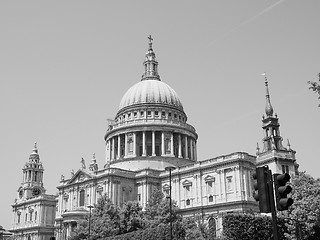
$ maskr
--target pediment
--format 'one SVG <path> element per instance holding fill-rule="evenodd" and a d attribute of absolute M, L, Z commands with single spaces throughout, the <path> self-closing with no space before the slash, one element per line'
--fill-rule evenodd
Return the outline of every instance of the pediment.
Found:
<path fill-rule="evenodd" d="M 168 184 L 164 184 L 162 188 L 164 189 L 162 190 L 166 190 L 170 189 L 170 186 Z"/>
<path fill-rule="evenodd" d="M 188 180 L 184 180 L 186 181 L 183 181 L 182 185 L 185 186 L 191 186 L 192 184 L 192 182 Z"/>
<path fill-rule="evenodd" d="M 208 175 L 204 178 L 205 182 L 215 182 L 215 177 L 211 176 L 212 175 Z"/>
<path fill-rule="evenodd" d="M 67 183 L 68 184 L 83 182 L 87 180 L 92 179 L 92 176 L 87 172 L 83 170 L 79 169 L 74 175 Z"/>

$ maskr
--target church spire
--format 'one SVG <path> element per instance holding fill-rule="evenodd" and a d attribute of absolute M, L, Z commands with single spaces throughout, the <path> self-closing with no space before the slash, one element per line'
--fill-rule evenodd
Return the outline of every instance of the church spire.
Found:
<path fill-rule="evenodd" d="M 160 77 L 158 73 L 158 62 L 157 62 L 155 54 L 152 48 L 153 39 L 150 34 L 148 38 L 149 42 L 149 46 L 148 50 L 146 54 L 146 59 L 143 63 L 145 68 L 145 71 L 142 77 L 141 81 L 146 80 L 152 79 L 153 80 L 159 80 L 160 82 Z"/>
<path fill-rule="evenodd" d="M 274 150 L 285 150 L 285 149 L 282 145 L 282 138 L 280 134 L 280 125 L 278 119 L 277 114 L 273 115 L 273 108 L 270 101 L 270 96 L 268 86 L 268 82 L 267 78 L 266 73 L 261 74 L 265 76 L 266 99 L 266 105 L 265 109 L 266 117 L 263 117 L 262 121 L 263 125 L 262 127 L 264 131 L 264 135 L 263 141 L 264 145 L 261 153 Z"/>
<path fill-rule="evenodd" d="M 268 86 L 268 84 L 267 75 L 265 71 L 263 74 L 265 76 L 265 80 L 266 94 L 266 103 L 265 112 L 267 117 L 269 117 L 273 116 L 273 108 L 271 104 L 269 91 Z"/>

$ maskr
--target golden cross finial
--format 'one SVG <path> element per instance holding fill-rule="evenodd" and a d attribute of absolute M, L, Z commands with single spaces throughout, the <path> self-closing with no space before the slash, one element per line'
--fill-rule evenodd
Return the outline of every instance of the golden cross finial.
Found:
<path fill-rule="evenodd" d="M 150 43 L 152 43 L 153 39 L 151 35 L 148 36 L 149 42 Z"/>
<path fill-rule="evenodd" d="M 152 43 L 153 39 L 151 35 L 148 36 L 149 42 L 149 49 L 152 49 Z"/>

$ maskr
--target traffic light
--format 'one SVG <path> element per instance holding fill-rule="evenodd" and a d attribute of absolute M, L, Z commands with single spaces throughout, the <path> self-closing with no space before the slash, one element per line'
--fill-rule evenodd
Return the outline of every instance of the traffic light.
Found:
<path fill-rule="evenodd" d="M 292 191 L 292 187 L 286 184 L 290 179 L 290 175 L 287 173 L 283 173 L 285 174 L 273 174 L 275 191 L 276 201 L 276 205 L 278 210 L 280 211 L 287 210 L 289 206 L 291 206 L 293 203 L 293 199 L 291 198 L 287 198 L 287 194 L 288 194 Z"/>
<path fill-rule="evenodd" d="M 259 201 L 259 206 L 260 212 L 269 213 L 271 212 L 268 182 L 268 174 L 270 175 L 269 177 L 271 178 L 271 172 L 268 168 L 267 166 L 263 167 L 260 167 L 256 168 L 256 172 L 253 175 L 254 180 L 256 180 L 254 183 L 254 188 L 255 190 L 254 197 L 256 201 Z"/>

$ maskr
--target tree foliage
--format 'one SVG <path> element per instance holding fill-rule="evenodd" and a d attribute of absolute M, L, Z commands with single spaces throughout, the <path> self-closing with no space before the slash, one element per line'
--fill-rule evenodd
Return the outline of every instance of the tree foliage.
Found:
<path fill-rule="evenodd" d="M 98 201 L 93 208 L 92 213 L 90 220 L 91 225 L 90 232 L 90 239 L 96 239 L 100 237 L 105 237 L 115 235 L 121 233 L 120 222 L 120 218 L 119 211 L 118 207 L 113 204 L 110 199 L 109 200 L 106 196 L 102 196 Z M 88 221 L 89 223 L 89 216 L 87 216 L 85 220 L 81 220 L 77 222 L 77 226 L 75 230 L 71 236 L 71 240 L 75 240 L 86 239 L 88 238 L 89 226 Z"/>
<path fill-rule="evenodd" d="M 289 239 L 297 239 L 295 235 L 299 235 L 299 230 L 302 239 L 320 240 L 320 179 L 315 179 L 309 175 L 304 172 L 300 172 L 300 173 L 292 178 L 292 187 L 293 189 L 291 198 L 295 199 L 293 205 L 286 211 L 280 214 L 283 216 L 289 220 L 288 227 L 291 233 L 287 235 Z"/>
<path fill-rule="evenodd" d="M 160 224 L 166 224 L 170 222 L 170 221 L 174 222 L 183 218 L 179 215 L 177 213 L 178 208 L 175 201 L 172 201 L 172 206 L 171 218 L 170 215 L 170 199 L 166 198 L 164 198 L 164 195 L 161 190 L 157 189 L 154 189 L 149 200 L 144 213 L 146 221 L 147 227 L 154 227 L 159 225 Z"/>
<path fill-rule="evenodd" d="M 133 202 L 129 201 L 129 202 L 124 203 L 123 207 L 121 208 L 119 213 L 120 217 L 120 225 L 121 233 L 126 233 L 138 230 L 144 228 L 145 223 L 141 206 L 138 202 Z"/>
<path fill-rule="evenodd" d="M 93 209 L 91 217 L 90 239 L 128 239 L 127 236 L 131 236 L 130 239 L 162 239 L 166 239 L 169 235 L 168 229 L 170 226 L 170 221 L 173 221 L 173 234 L 176 239 L 185 239 L 185 228 L 182 223 L 182 217 L 177 212 L 178 207 L 177 207 L 175 202 L 172 202 L 172 212 L 170 215 L 170 200 L 165 198 L 161 190 L 153 190 L 153 192 L 144 212 L 138 202 L 127 202 L 123 204 L 121 208 L 115 206 L 107 196 L 104 196 L 98 200 Z M 85 220 L 81 220 L 77 223 L 77 227 L 72 235 L 71 240 L 79 240 L 88 238 L 88 216 Z M 119 236 L 123 234 L 123 238 Z"/>
<path fill-rule="evenodd" d="M 318 74 L 319 78 L 319 83 L 317 82 L 312 81 L 308 81 L 309 86 L 310 85 L 309 89 L 310 89 L 314 92 L 318 94 L 319 96 L 318 98 L 320 99 L 320 73 Z M 320 103 L 319 106 L 320 108 Z"/>
<path fill-rule="evenodd" d="M 272 239 L 273 230 L 272 225 L 272 221 L 271 217 L 265 216 L 256 215 L 248 214 L 229 214 L 223 217 L 223 235 L 226 239 L 231 240 L 239 240 L 237 239 L 248 240 L 256 239 L 263 240 L 267 240 Z M 277 222 L 278 224 L 279 239 L 283 240 L 287 239 L 286 238 L 284 233 L 287 231 L 284 219 L 278 218 Z"/>

